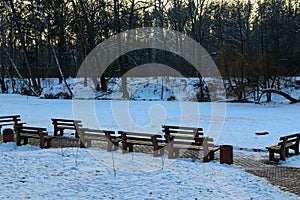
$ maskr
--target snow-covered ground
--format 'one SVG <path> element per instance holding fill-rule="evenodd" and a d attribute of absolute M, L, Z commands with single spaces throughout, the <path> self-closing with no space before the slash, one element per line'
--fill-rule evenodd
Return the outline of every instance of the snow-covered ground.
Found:
<path fill-rule="evenodd" d="M 0 199 L 7 199 L 126 199 L 245 199 L 289 199 L 294 200 L 300 198 L 293 194 L 282 191 L 269 183 L 264 179 L 249 174 L 233 166 L 219 164 L 214 162 L 204 163 L 200 161 L 192 162 L 189 160 L 180 159 L 175 161 L 166 159 L 154 158 L 149 155 L 137 154 L 123 154 L 119 152 L 109 153 L 99 149 L 78 149 L 74 148 L 58 149 L 40 149 L 37 147 L 28 146 L 16 147 L 14 143 L 0 144 L 1 157 L 0 158 L 1 167 L 0 178 L 1 188 Z"/>
<path fill-rule="evenodd" d="M 36 147 L 28 146 L 16 147 L 14 143 L 0 144 L 0 179 L 2 191 L 0 195 L 1 199 L 23 199 L 27 198 L 42 199 L 137 199 L 232 199 L 300 199 L 296 196 L 282 191 L 271 185 L 266 180 L 251 175 L 233 166 L 221 165 L 215 162 L 205 163 L 199 161 L 193 162 L 184 159 L 172 160 L 161 158 L 154 158 L 150 156 L 136 153 L 123 155 L 119 151 L 111 153 L 98 149 L 78 149 L 74 148 L 58 149 L 40 149 Z M 74 110 L 79 109 L 79 114 L 75 115 L 77 119 L 82 111 L 84 127 L 95 126 L 94 121 L 96 120 L 98 128 L 116 130 L 141 130 L 158 133 L 162 124 L 197 125 L 204 128 L 206 135 L 212 123 L 223 126 L 216 144 L 231 144 L 236 148 L 255 149 L 263 149 L 269 145 L 277 143 L 279 137 L 289 133 L 299 132 L 300 104 L 291 105 L 287 103 L 265 104 L 266 105 L 230 103 L 225 104 L 225 118 L 219 117 L 220 121 L 212 120 L 212 103 L 150 101 L 79 101 L 52 99 L 42 99 L 17 95 L 7 95 L 0 94 L 0 115 L 21 114 L 21 119 L 31 125 L 46 127 L 51 134 L 53 129 L 51 122 L 51 117 L 74 118 Z M 288 166 L 300 167 L 299 156 L 294 156 L 281 164 Z M 267 131 L 271 134 L 263 136 L 256 135 L 255 132 Z M 85 105 L 90 105 L 92 102 L 92 108 L 86 109 Z M 215 103 L 217 107 L 224 103 Z"/>

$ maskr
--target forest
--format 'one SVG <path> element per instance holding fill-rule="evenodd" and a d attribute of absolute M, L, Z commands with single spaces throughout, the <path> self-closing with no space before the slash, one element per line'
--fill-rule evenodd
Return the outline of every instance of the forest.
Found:
<path fill-rule="evenodd" d="M 62 82 L 69 77 L 75 77 L 81 64 L 90 51 L 99 44 L 112 36 L 127 30 L 144 27 L 159 27 L 174 30 L 187 35 L 202 45 L 215 61 L 224 79 L 227 95 L 235 97 L 237 101 L 245 101 L 251 92 L 254 99 L 259 97 L 265 89 L 280 91 L 284 85 L 282 81 L 283 77 L 300 76 L 300 0 L 156 0 L 0 0 L 0 84 L 2 93 L 6 93 L 10 85 L 5 81 L 9 78 L 12 82 L 17 79 L 23 80 L 30 94 L 38 96 L 41 92 L 41 79 L 48 78 L 58 78 Z M 107 80 L 112 77 L 120 77 L 129 69 L 146 62 L 153 63 L 162 63 L 179 68 L 184 72 L 188 64 L 183 60 L 169 52 L 164 52 L 160 50 L 144 49 L 138 51 L 131 52 L 112 63 L 109 71 L 98 77 L 99 82 L 96 90 L 107 91 Z M 187 71 L 185 77 L 199 77 L 199 85 L 203 86 L 200 75 L 195 71 Z M 154 53 L 158 56 L 148 56 Z"/>

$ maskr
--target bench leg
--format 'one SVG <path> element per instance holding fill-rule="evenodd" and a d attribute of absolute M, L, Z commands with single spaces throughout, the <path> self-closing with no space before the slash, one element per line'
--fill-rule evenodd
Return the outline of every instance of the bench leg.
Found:
<path fill-rule="evenodd" d="M 156 150 L 153 150 L 153 157 L 157 157 L 165 155 L 164 154 L 164 147 L 160 147 Z"/>
<path fill-rule="evenodd" d="M 85 148 L 85 146 L 81 138 L 80 140 L 80 148 Z"/>
<path fill-rule="evenodd" d="M 206 154 L 204 152 L 203 162 L 209 162 L 210 161 L 209 154 L 204 155 Z"/>
<path fill-rule="evenodd" d="M 163 156 L 165 151 L 164 152 L 164 147 L 160 147 L 162 148 L 158 151 L 160 151 L 160 155 Z"/>
<path fill-rule="evenodd" d="M 45 142 L 44 138 L 41 137 L 40 140 L 40 148 L 44 148 L 45 146 Z"/>
<path fill-rule="evenodd" d="M 57 136 L 58 134 L 58 130 L 55 126 L 54 128 L 54 136 Z"/>
<path fill-rule="evenodd" d="M 47 139 L 46 142 L 47 143 L 46 147 L 48 148 L 52 147 L 52 139 Z"/>
<path fill-rule="evenodd" d="M 289 155 L 289 148 L 285 148 L 285 155 Z"/>
<path fill-rule="evenodd" d="M 60 136 L 64 136 L 63 135 L 64 130 L 62 129 L 60 129 Z"/>
<path fill-rule="evenodd" d="M 27 145 L 28 143 L 28 138 L 23 138 L 23 142 L 24 140 L 23 145 Z"/>
<path fill-rule="evenodd" d="M 152 139 L 153 149 L 153 156 L 155 157 L 159 156 L 158 153 L 159 148 L 157 142 L 156 138 L 157 137 L 153 136 L 150 138 Z"/>
<path fill-rule="evenodd" d="M 274 161 L 275 159 L 274 154 L 275 152 L 273 150 L 269 150 L 269 161 Z"/>
<path fill-rule="evenodd" d="M 75 132 L 75 138 L 79 138 L 79 135 L 77 129 Z"/>
<path fill-rule="evenodd" d="M 123 154 L 127 152 L 127 143 L 123 143 L 122 146 L 122 152 Z"/>
<path fill-rule="evenodd" d="M 286 154 L 287 156 L 286 152 L 288 152 L 289 148 L 281 148 L 280 153 L 279 151 L 280 155 L 280 160 L 281 160 L 285 161 L 286 159 Z"/>
<path fill-rule="evenodd" d="M 133 152 L 133 144 L 129 144 L 131 145 L 128 145 L 129 149 L 129 152 Z"/>
<path fill-rule="evenodd" d="M 107 151 L 110 152 L 112 151 L 114 147 L 113 148 L 114 144 L 112 142 L 108 141 L 107 144 Z"/>
<path fill-rule="evenodd" d="M 17 146 L 21 146 L 21 138 L 18 134 L 16 137 L 16 144 Z"/>
<path fill-rule="evenodd" d="M 284 160 L 286 160 L 285 151 L 283 154 L 281 151 L 280 156 L 280 160 L 286 161 Z"/>
<path fill-rule="evenodd" d="M 92 144 L 91 140 L 86 140 L 86 144 L 87 142 L 86 147 L 89 148 L 91 147 L 91 142 Z"/>
<path fill-rule="evenodd" d="M 299 155 L 299 146 L 298 148 L 295 144 L 295 146 L 290 147 L 294 152 L 295 155 Z"/>
<path fill-rule="evenodd" d="M 113 150 L 118 150 L 119 146 L 119 142 L 113 142 Z"/>
<path fill-rule="evenodd" d="M 178 158 L 180 155 L 180 149 L 176 148 L 174 149 L 175 157 L 176 158 Z"/>
<path fill-rule="evenodd" d="M 168 148 L 168 157 L 169 159 L 173 159 L 174 158 L 173 153 L 174 153 L 174 149 L 172 145 L 169 145 Z"/>
<path fill-rule="evenodd" d="M 210 160 L 214 160 L 215 159 L 215 155 L 214 151 L 211 151 L 210 154 Z"/>

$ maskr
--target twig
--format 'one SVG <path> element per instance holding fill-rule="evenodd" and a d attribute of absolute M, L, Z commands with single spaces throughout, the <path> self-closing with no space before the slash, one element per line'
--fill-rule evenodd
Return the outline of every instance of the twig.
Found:
<path fill-rule="evenodd" d="M 114 158 L 114 153 L 112 150 L 112 161 L 114 174 L 114 176 L 115 178 L 117 174 L 116 173 L 115 163 Z"/>
<path fill-rule="evenodd" d="M 75 158 L 75 162 L 77 168 L 78 166 L 78 155 L 79 147 L 77 147 Z"/>
<path fill-rule="evenodd" d="M 165 163 L 165 158 L 163 154 L 161 157 L 161 168 L 163 171 Z"/>
<path fill-rule="evenodd" d="M 62 157 L 64 157 L 64 153 L 62 147 L 61 148 L 61 153 Z"/>

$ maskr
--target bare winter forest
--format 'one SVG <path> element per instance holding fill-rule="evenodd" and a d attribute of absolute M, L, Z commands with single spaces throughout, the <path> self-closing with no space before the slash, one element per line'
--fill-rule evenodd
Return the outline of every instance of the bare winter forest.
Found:
<path fill-rule="evenodd" d="M 300 75 L 300 0 L 258 0 L 254 1 L 246 0 L 172 0 L 168 1 L 160 0 L 21 0 L 0 0 L 0 78 L 1 92 L 6 93 L 9 87 L 14 87 L 13 83 L 15 79 L 23 80 L 25 89 L 24 93 L 38 96 L 41 92 L 41 80 L 45 78 L 58 78 L 63 83 L 67 77 L 75 77 L 82 62 L 92 49 L 105 40 L 112 36 L 127 30 L 144 27 L 159 27 L 178 31 L 187 35 L 197 41 L 208 51 L 215 61 L 224 79 L 227 95 L 234 96 L 237 101 L 246 101 L 250 92 L 255 99 L 266 89 L 279 91 L 286 86 L 282 80 L 287 77 Z M 110 65 L 110 69 L 99 78 L 97 90 L 107 91 L 107 81 L 112 77 L 120 77 L 129 69 L 145 63 L 162 63 L 177 69 L 187 77 L 199 77 L 199 89 L 203 86 L 201 79 L 201 75 L 187 67 L 188 63 L 172 53 L 156 49 L 144 49 L 124 55 Z"/>

